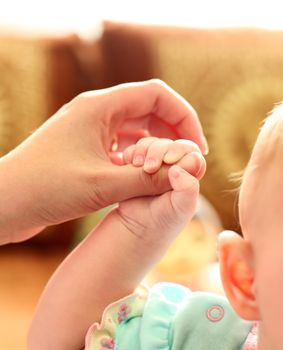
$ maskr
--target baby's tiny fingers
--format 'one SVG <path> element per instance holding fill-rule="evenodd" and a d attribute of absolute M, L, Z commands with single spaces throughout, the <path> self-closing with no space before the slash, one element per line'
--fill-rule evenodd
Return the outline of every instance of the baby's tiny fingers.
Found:
<path fill-rule="evenodd" d="M 168 150 L 163 159 L 164 163 L 169 164 L 167 165 L 174 164 L 180 160 L 184 156 L 189 153 L 196 151 L 201 153 L 199 147 L 193 142 L 189 140 L 175 140 L 170 146 Z"/>
<path fill-rule="evenodd" d="M 123 151 L 123 156 L 124 164 L 128 164 L 132 163 L 135 150 L 136 146 L 137 145 L 132 145 L 128 147 Z"/>
<path fill-rule="evenodd" d="M 159 170 L 162 164 L 164 156 L 168 150 L 168 149 L 173 142 L 172 140 L 163 138 L 165 139 L 158 139 L 149 146 L 146 156 L 144 167 L 145 172 L 152 174 L 153 173 Z"/>
<path fill-rule="evenodd" d="M 206 162 L 204 158 L 200 152 L 191 152 L 183 157 L 177 164 L 199 180 L 200 179 L 202 178 L 206 170 Z"/>
<path fill-rule="evenodd" d="M 197 179 L 183 169 L 176 165 L 173 165 L 168 172 L 170 183 L 173 189 L 171 196 L 171 203 L 177 215 L 185 215 L 188 221 L 191 219 L 195 211 L 197 199 L 199 191 L 199 183 Z"/>
<path fill-rule="evenodd" d="M 145 158 L 149 147 L 152 143 L 158 139 L 159 138 L 153 137 L 147 137 L 139 140 L 136 144 L 132 162 L 134 166 L 142 166 L 144 163 Z"/>

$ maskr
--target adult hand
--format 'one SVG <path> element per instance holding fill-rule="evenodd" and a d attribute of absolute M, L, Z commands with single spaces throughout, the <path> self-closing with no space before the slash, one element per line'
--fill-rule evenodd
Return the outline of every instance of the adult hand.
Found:
<path fill-rule="evenodd" d="M 196 113 L 187 102 L 163 82 L 153 80 L 147 82 L 123 84 L 115 87 L 81 94 L 63 107 L 28 138 L 14 150 L 0 160 L 0 243 L 14 242 L 24 240 L 37 233 L 47 226 L 56 224 L 86 215 L 91 212 L 116 202 L 133 197 L 162 193 L 170 188 L 167 175 L 162 172 L 152 175 L 146 174 L 141 168 L 130 165 L 119 166 L 111 162 L 109 155 L 112 151 L 113 141 L 118 142 L 117 147 L 119 151 L 133 141 L 133 129 L 137 138 L 148 134 L 162 137 L 191 139 L 198 145 L 203 153 L 207 153 L 207 145 Z"/>

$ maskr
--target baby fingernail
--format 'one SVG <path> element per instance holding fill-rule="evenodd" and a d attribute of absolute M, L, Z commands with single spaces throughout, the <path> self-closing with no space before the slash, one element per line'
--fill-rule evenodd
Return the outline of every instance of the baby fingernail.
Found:
<path fill-rule="evenodd" d="M 134 157 L 133 161 L 133 165 L 138 166 L 142 166 L 144 162 L 144 157 L 142 155 L 138 155 Z"/>
<path fill-rule="evenodd" d="M 155 160 L 151 158 L 150 159 L 146 159 L 144 166 L 144 170 L 152 170 L 156 168 L 157 164 L 156 160 Z"/>
<path fill-rule="evenodd" d="M 168 164 L 171 164 L 176 162 L 176 154 L 177 153 L 173 152 L 168 151 L 165 155 L 163 161 Z"/>

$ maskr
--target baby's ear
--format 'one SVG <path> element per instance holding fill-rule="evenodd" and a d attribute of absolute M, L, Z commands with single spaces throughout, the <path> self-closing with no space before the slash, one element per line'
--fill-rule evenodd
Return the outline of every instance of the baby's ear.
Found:
<path fill-rule="evenodd" d="M 221 277 L 226 294 L 231 304 L 240 317 L 247 320 L 259 320 L 260 317 L 254 287 L 254 271 L 253 266 L 254 262 L 253 253 L 250 243 L 232 231 L 225 231 L 219 235 L 219 254 Z"/>

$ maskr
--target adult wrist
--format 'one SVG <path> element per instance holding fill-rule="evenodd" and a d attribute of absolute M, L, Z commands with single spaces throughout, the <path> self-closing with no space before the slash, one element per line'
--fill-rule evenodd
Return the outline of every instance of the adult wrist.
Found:
<path fill-rule="evenodd" d="M 0 245 L 22 241 L 32 236 L 43 229 L 43 227 L 41 227 L 31 220 L 32 200 L 24 173 L 25 171 L 22 166 L 8 156 L 1 157 L 0 162 Z"/>

